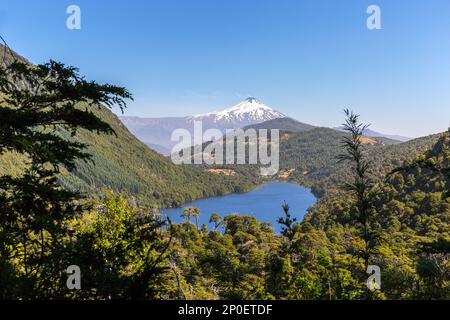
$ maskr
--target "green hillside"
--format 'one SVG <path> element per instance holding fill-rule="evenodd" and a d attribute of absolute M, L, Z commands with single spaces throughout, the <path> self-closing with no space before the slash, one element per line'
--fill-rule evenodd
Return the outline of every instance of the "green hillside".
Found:
<path fill-rule="evenodd" d="M 107 189 L 135 197 L 140 205 L 162 207 L 177 206 L 187 201 L 204 197 L 247 190 L 253 185 L 250 180 L 208 173 L 201 168 L 194 166 L 181 166 L 173 164 L 171 160 L 157 153 L 135 138 L 121 122 L 117 116 L 106 107 L 92 107 L 80 105 L 79 108 L 88 108 L 111 126 L 116 134 L 112 135 L 100 135 L 81 129 L 73 139 L 89 146 L 87 152 L 91 154 L 93 162 L 87 162 L 77 161 L 75 171 L 69 172 L 63 168 L 59 178 L 61 185 L 70 190 L 79 191 L 90 197 L 94 197 L 101 194 Z M 0 175 L 10 174 L 14 176 L 20 174 L 25 167 L 27 162 L 26 156 L 13 153 L 0 154 Z M 57 132 L 65 137 L 70 138 L 70 133 L 64 129 L 56 128 Z M 11 55 L 7 54 L 8 59 L 4 60 L 0 63 L 9 63 L 12 59 Z M 26 62 L 26 60 L 13 52 L 14 58 Z M 0 52 L 5 52 L 5 48 L 0 45 Z"/>
<path fill-rule="evenodd" d="M 262 123 L 255 124 L 245 127 L 244 130 L 251 128 L 258 130 L 259 129 L 277 129 L 289 132 L 302 132 L 314 129 L 315 127 L 311 125 L 303 123 L 288 117 L 283 118 L 278 118 L 266 121 Z"/>
<path fill-rule="evenodd" d="M 343 164 L 338 162 L 338 157 L 342 152 L 342 146 L 341 142 L 342 138 L 345 134 L 332 129 L 322 128 L 318 128 L 307 132 L 292 134 L 287 134 L 285 140 L 281 139 L 280 156 L 280 168 L 289 174 L 286 179 L 300 183 L 310 187 L 317 196 L 323 196 L 327 190 L 345 181 L 345 177 L 348 175 L 349 169 Z M 429 149 L 439 139 L 439 135 L 431 135 L 406 142 L 398 144 L 393 144 L 387 145 L 374 138 L 368 138 L 364 146 L 367 154 L 373 165 L 373 174 L 380 177 L 400 165 L 406 160 L 417 156 Z"/>
<path fill-rule="evenodd" d="M 77 162 L 76 170 L 70 173 L 64 170 L 60 177 L 60 181 L 63 186 L 71 190 L 79 191 L 91 196 L 100 194 L 104 189 L 109 189 L 136 197 L 141 204 L 159 206 L 177 206 L 189 200 L 237 191 L 242 191 L 251 187 L 251 181 L 208 173 L 200 168 L 193 166 L 182 166 L 173 164 L 171 160 L 157 153 L 135 138 L 112 112 L 103 107 L 94 111 L 102 119 L 108 122 L 115 131 L 117 135 L 99 135 L 86 131 L 79 131 L 74 139 L 89 145 L 88 152 L 93 155 L 93 162 Z M 0 155 L 0 175 L 8 173 L 18 174 L 24 165 L 25 157 L 11 154 Z M 57 129 L 61 135 L 69 137 L 69 133 L 63 130 Z"/>
<path fill-rule="evenodd" d="M 338 162 L 338 157 L 342 152 L 342 139 L 346 133 L 328 128 L 316 128 L 302 132 L 280 131 L 280 171 L 278 175 L 264 179 L 278 179 L 296 182 L 312 188 L 316 196 L 322 197 L 327 190 L 341 183 L 348 174 L 348 168 L 343 164 Z M 402 164 L 404 160 L 417 156 L 430 148 L 439 139 L 439 135 L 432 135 L 402 143 L 394 144 L 387 144 L 375 138 L 365 137 L 364 147 L 374 166 L 374 174 L 379 177 Z M 259 165 L 214 165 L 218 169 L 234 170 L 239 176 L 257 181 L 262 178 L 259 174 Z M 259 129 L 272 129 L 270 122 L 268 128 L 259 125 Z"/>
<path fill-rule="evenodd" d="M 62 178 L 62 183 L 70 188 L 91 192 L 99 187 L 110 187 L 117 191 L 123 192 L 138 196 L 142 200 L 147 203 L 154 203 L 165 206 L 177 206 L 189 200 L 232 192 L 246 190 L 251 185 L 249 181 L 242 181 L 232 177 L 210 174 L 195 166 L 182 166 L 173 164 L 171 160 L 157 153 L 136 139 L 125 127 L 116 116 L 106 109 L 102 108 L 99 112 L 99 116 L 111 124 L 118 136 L 100 136 L 87 132 L 80 132 L 77 138 L 83 142 L 89 142 L 91 146 L 88 151 L 92 154 L 95 165 L 90 163 L 78 163 L 76 171 L 71 175 L 65 174 Z"/>
<path fill-rule="evenodd" d="M 367 155 L 370 160 L 372 166 L 371 175 L 377 180 L 382 179 L 392 170 L 400 166 L 406 161 L 417 157 L 432 148 L 442 135 L 436 134 L 419 138 L 398 144 L 388 145 L 384 145 L 373 147 L 369 147 L 367 151 Z M 326 193 L 326 191 L 332 189 L 346 181 L 349 175 L 349 167 L 339 164 L 335 159 L 335 166 L 333 172 L 325 176 L 314 184 L 313 190 L 317 194 L 322 195 Z"/>
<path fill-rule="evenodd" d="M 434 141 L 430 149 L 416 156 L 412 156 L 393 174 L 386 179 L 379 180 L 379 192 L 375 204 L 374 221 L 381 229 L 382 243 L 377 250 L 373 262 L 384 270 L 382 291 L 390 299 L 418 298 L 423 299 L 446 299 L 450 298 L 449 283 L 450 266 L 448 262 L 450 230 L 450 177 L 449 173 L 450 157 L 450 136 L 449 132 L 420 139 L 405 144 L 398 155 L 399 159 L 393 160 L 394 149 L 387 150 L 383 155 L 391 158 L 383 161 L 390 164 L 398 161 L 409 152 L 414 153 L 429 143 Z M 355 252 L 358 246 L 354 232 L 354 219 L 351 214 L 351 198 L 343 189 L 333 188 L 310 211 L 303 222 L 303 226 L 311 226 L 324 232 L 326 238 L 332 248 L 346 254 Z M 341 182 L 345 181 L 347 177 L 341 177 Z"/>

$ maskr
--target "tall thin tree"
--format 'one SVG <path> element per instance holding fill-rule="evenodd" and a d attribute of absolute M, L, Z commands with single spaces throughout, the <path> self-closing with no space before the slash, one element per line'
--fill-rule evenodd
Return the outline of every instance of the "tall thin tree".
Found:
<path fill-rule="evenodd" d="M 339 156 L 339 161 L 351 162 L 352 181 L 342 187 L 351 194 L 354 199 L 353 212 L 354 210 L 354 225 L 358 228 L 360 237 L 364 240 L 364 248 L 357 254 L 364 259 L 364 269 L 362 274 L 366 275 L 366 271 L 369 265 L 371 257 L 375 252 L 381 240 L 381 233 L 374 220 L 376 214 L 375 205 L 375 200 L 377 193 L 377 188 L 369 173 L 370 167 L 370 163 L 367 159 L 365 154 L 363 145 L 364 133 L 369 125 L 365 125 L 359 122 L 359 115 L 347 109 L 344 110 L 346 117 L 346 121 L 343 125 L 343 129 L 349 134 L 344 137 L 342 142 L 345 153 Z M 368 291 L 368 296 L 371 296 Z"/>

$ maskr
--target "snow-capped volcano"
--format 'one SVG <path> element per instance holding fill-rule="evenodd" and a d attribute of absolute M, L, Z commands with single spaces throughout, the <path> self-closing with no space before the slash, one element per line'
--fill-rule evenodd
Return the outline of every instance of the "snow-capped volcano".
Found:
<path fill-rule="evenodd" d="M 156 118 L 121 117 L 122 122 L 128 127 L 128 129 L 142 141 L 157 150 L 170 150 L 177 143 L 171 140 L 171 136 L 174 130 L 179 129 L 185 129 L 192 133 L 194 128 L 194 121 L 201 121 L 203 131 L 210 129 L 218 129 L 224 133 L 229 129 L 237 129 L 275 119 L 282 118 L 286 118 L 286 116 L 279 112 L 272 109 L 266 105 L 254 98 L 248 98 L 229 108 L 219 111 L 194 116 L 178 117 Z M 164 152 L 166 155 L 170 152 Z"/>
<path fill-rule="evenodd" d="M 278 118 L 284 118 L 286 116 L 279 112 L 274 110 L 253 97 L 249 97 L 236 105 L 221 111 L 212 112 L 195 116 L 192 119 L 206 121 L 214 123 L 234 124 L 245 125 L 248 123 L 253 123 L 262 122 Z"/>

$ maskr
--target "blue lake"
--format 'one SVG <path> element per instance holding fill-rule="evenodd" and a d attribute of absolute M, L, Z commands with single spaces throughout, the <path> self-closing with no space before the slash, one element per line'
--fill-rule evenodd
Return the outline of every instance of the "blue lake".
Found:
<path fill-rule="evenodd" d="M 282 204 L 286 201 L 289 205 L 291 214 L 300 222 L 307 211 L 307 209 L 315 203 L 316 199 L 309 189 L 297 184 L 282 182 L 270 182 L 257 187 L 251 191 L 246 193 L 236 193 L 218 197 L 207 198 L 188 203 L 179 208 L 164 209 L 162 213 L 166 215 L 175 223 L 183 222 L 183 218 L 180 217 L 184 207 L 191 206 L 198 207 L 201 211 L 199 221 L 199 225 L 205 224 L 210 227 L 209 220 L 212 213 L 217 213 L 223 217 L 230 214 L 238 213 L 244 215 L 248 215 L 255 216 L 260 222 L 271 222 L 276 232 L 280 230 L 277 219 L 283 216 Z"/>

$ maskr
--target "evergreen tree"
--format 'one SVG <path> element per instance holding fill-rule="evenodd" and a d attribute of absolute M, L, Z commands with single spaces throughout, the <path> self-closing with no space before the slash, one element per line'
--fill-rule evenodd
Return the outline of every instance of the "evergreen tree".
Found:
<path fill-rule="evenodd" d="M 282 226 L 281 229 L 281 234 L 282 234 L 290 240 L 288 241 L 292 241 L 295 234 L 295 232 L 294 227 L 297 221 L 297 219 L 292 217 L 290 213 L 290 209 L 289 205 L 285 202 L 282 206 L 283 211 L 285 215 L 285 217 L 279 218 L 277 222 Z"/>
<path fill-rule="evenodd" d="M 85 151 L 87 146 L 70 137 L 66 138 L 59 134 L 58 128 L 64 128 L 74 136 L 80 129 L 107 134 L 115 134 L 108 123 L 97 117 L 89 108 L 103 106 L 112 107 L 117 104 L 121 109 L 126 107 L 125 99 L 132 99 L 131 95 L 125 88 L 88 81 L 80 76 L 77 69 L 54 61 L 36 66 L 14 59 L 10 63 L 0 66 L 0 155 L 6 152 L 13 152 L 26 156 L 29 162 L 24 174 L 19 176 L 7 175 L 0 177 L 0 250 L 2 257 L 0 274 L 8 273 L 13 275 L 16 288 L 0 286 L 4 297 L 37 298 L 51 296 L 57 289 L 62 266 L 60 262 L 63 248 L 62 240 L 66 232 L 65 220 L 83 210 L 77 193 L 65 190 L 58 184 L 57 176 L 62 167 L 70 171 L 74 169 L 76 159 L 90 161 L 90 155 Z"/>

